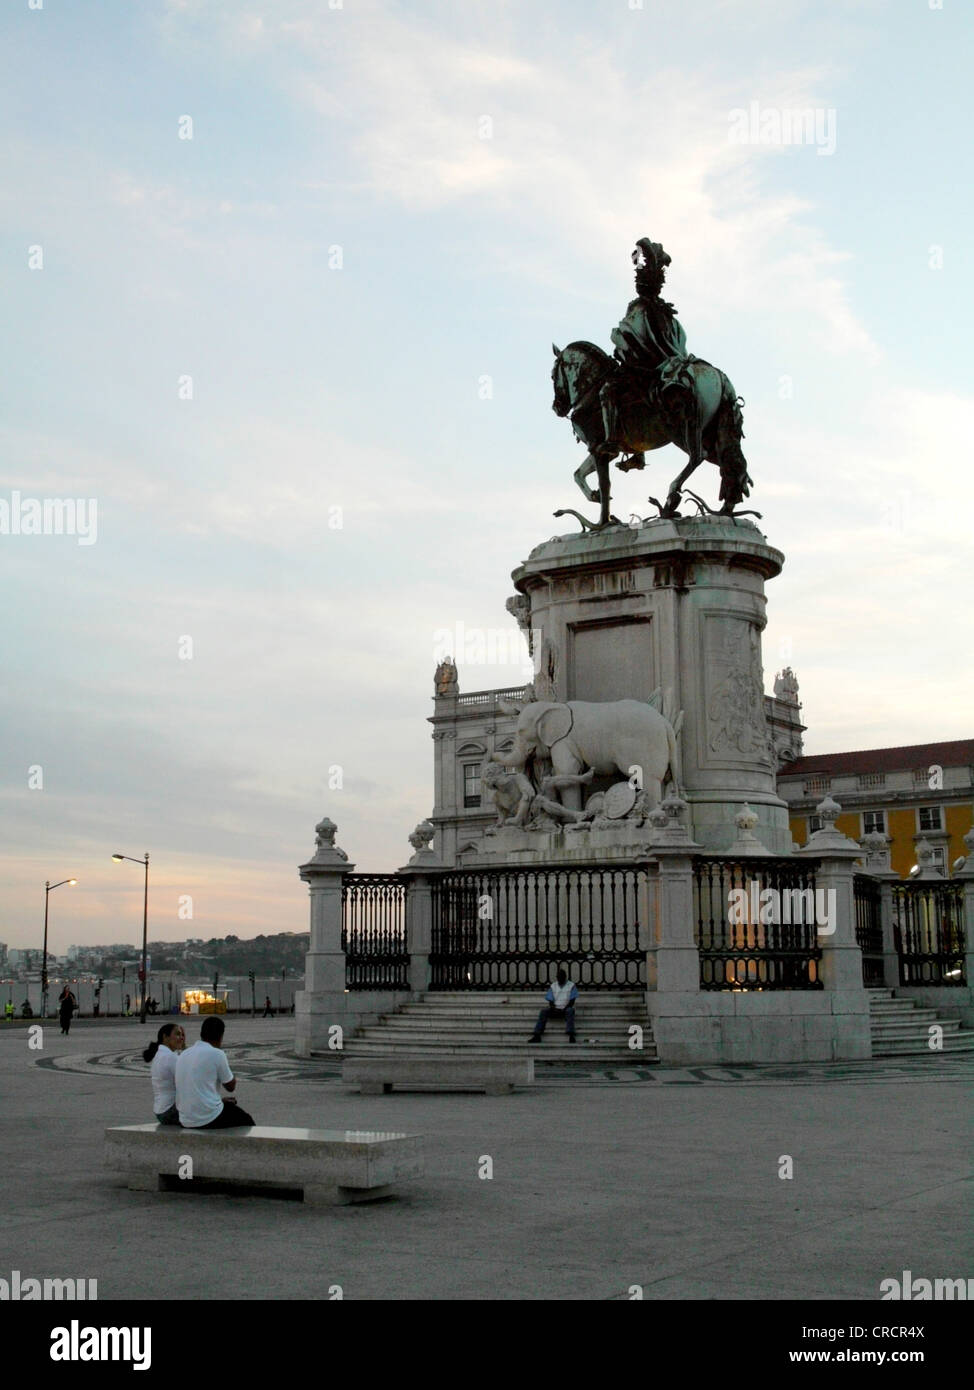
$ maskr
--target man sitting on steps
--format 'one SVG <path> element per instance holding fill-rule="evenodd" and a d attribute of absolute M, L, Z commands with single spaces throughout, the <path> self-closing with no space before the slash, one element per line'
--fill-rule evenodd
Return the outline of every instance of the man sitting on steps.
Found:
<path fill-rule="evenodd" d="M 570 981 L 564 968 L 558 968 L 556 981 L 552 982 L 545 996 L 548 1005 L 540 1011 L 534 1032 L 528 1042 L 540 1044 L 547 1022 L 551 1019 L 564 1015 L 569 1043 L 576 1043 L 574 1013 L 574 1007 L 578 992 L 574 982 Z"/>

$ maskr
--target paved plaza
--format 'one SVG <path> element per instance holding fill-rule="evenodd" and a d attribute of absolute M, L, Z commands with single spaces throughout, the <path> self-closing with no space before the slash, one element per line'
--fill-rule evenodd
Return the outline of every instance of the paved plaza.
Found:
<path fill-rule="evenodd" d="M 0 1274 L 98 1279 L 98 1299 L 326 1299 L 338 1284 L 345 1299 L 628 1299 L 637 1285 L 646 1299 L 878 1299 L 880 1281 L 908 1269 L 927 1278 L 972 1275 L 970 1106 L 974 1061 L 944 1056 L 880 1062 L 759 1067 L 571 1069 L 539 1062 L 536 1088 L 496 1099 L 474 1094 L 399 1094 L 365 1098 L 342 1089 L 337 1060 L 294 1058 L 292 1019 L 229 1018 L 225 1042 L 242 1102 L 261 1124 L 418 1133 L 425 1137 L 426 1174 L 391 1199 L 355 1206 L 311 1210 L 296 1201 L 260 1196 L 129 1192 L 101 1166 L 104 1128 L 151 1120 L 151 1090 L 139 1052 L 156 1030 L 130 1021 L 76 1023 L 67 1040 L 48 1022 L 42 1051 L 29 1051 L 26 1024 L 7 1025 L 0 1032 L 3 1174 L 0 1214 L 5 1247 Z M 162 1285 L 165 1254 L 178 1255 L 178 1281 Z M 793 1160 L 793 1178 L 779 1177 L 785 1154 Z"/>

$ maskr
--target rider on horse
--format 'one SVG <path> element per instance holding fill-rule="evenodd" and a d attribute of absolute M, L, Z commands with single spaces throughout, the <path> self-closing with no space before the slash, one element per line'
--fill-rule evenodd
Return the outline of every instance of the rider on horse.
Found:
<path fill-rule="evenodd" d="M 672 424 L 676 437 L 687 437 L 699 426 L 692 363 L 703 362 L 687 352 L 685 333 L 673 305 L 660 298 L 670 257 L 660 244 L 642 237 L 632 253 L 638 297 L 629 303 L 625 317 L 611 333 L 617 367 L 599 391 L 607 444 L 617 452 L 630 455 L 617 464 L 624 471 L 645 466 L 645 454 L 628 450 L 623 440 L 622 418 L 627 407 L 642 402 Z M 749 481 L 738 447 L 732 466 L 722 465 L 721 499 L 730 491 L 746 495 Z M 726 377 L 727 434 L 734 433 L 738 442 L 743 433 L 739 403 Z M 721 441 L 725 447 L 732 442 L 729 438 Z"/>

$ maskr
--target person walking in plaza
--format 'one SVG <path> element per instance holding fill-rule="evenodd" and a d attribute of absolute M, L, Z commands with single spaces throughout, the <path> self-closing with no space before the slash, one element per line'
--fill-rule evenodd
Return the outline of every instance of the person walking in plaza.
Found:
<path fill-rule="evenodd" d="M 223 1050 L 224 1024 L 222 1018 L 212 1015 L 204 1018 L 199 1040 L 179 1056 L 176 1067 L 176 1102 L 180 1123 L 184 1128 L 209 1129 L 251 1126 L 255 1124 L 253 1117 L 235 1102 L 234 1098 L 222 1099 L 219 1093 L 219 1086 L 232 1093 L 237 1084 Z"/>
<path fill-rule="evenodd" d="M 59 1020 L 62 1035 L 68 1036 L 73 1015 L 78 1006 L 76 998 L 66 984 L 59 998 Z"/>
<path fill-rule="evenodd" d="M 265 1000 L 264 1011 L 262 1017 L 274 1016 L 271 1000 L 269 995 L 265 995 Z"/>
<path fill-rule="evenodd" d="M 131 995 L 126 993 L 124 1001 L 124 1014 L 126 1017 L 130 1016 L 131 1008 Z"/>
<path fill-rule="evenodd" d="M 151 1065 L 151 1077 L 153 1092 L 153 1113 L 160 1125 L 179 1125 L 180 1121 L 176 1103 L 175 1077 L 177 1058 L 185 1046 L 185 1036 L 183 1028 L 176 1023 L 163 1024 L 158 1031 L 157 1038 L 143 1052 L 143 1059 Z"/>
<path fill-rule="evenodd" d="M 569 1043 L 576 1043 L 574 1013 L 574 1008 L 578 993 L 575 985 L 568 977 L 564 968 L 559 968 L 555 980 L 550 985 L 545 995 L 546 1005 L 539 1013 L 534 1032 L 528 1042 L 540 1043 L 547 1024 L 551 1019 L 564 1016 Z"/>

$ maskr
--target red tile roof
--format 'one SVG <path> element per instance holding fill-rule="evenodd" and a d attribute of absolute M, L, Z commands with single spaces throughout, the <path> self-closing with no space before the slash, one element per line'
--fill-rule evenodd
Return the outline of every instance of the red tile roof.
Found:
<path fill-rule="evenodd" d="M 907 770 L 934 765 L 974 767 L 974 739 L 945 742 L 804 756 L 779 769 L 778 779 L 827 774 L 837 775 L 878 773 Z"/>

